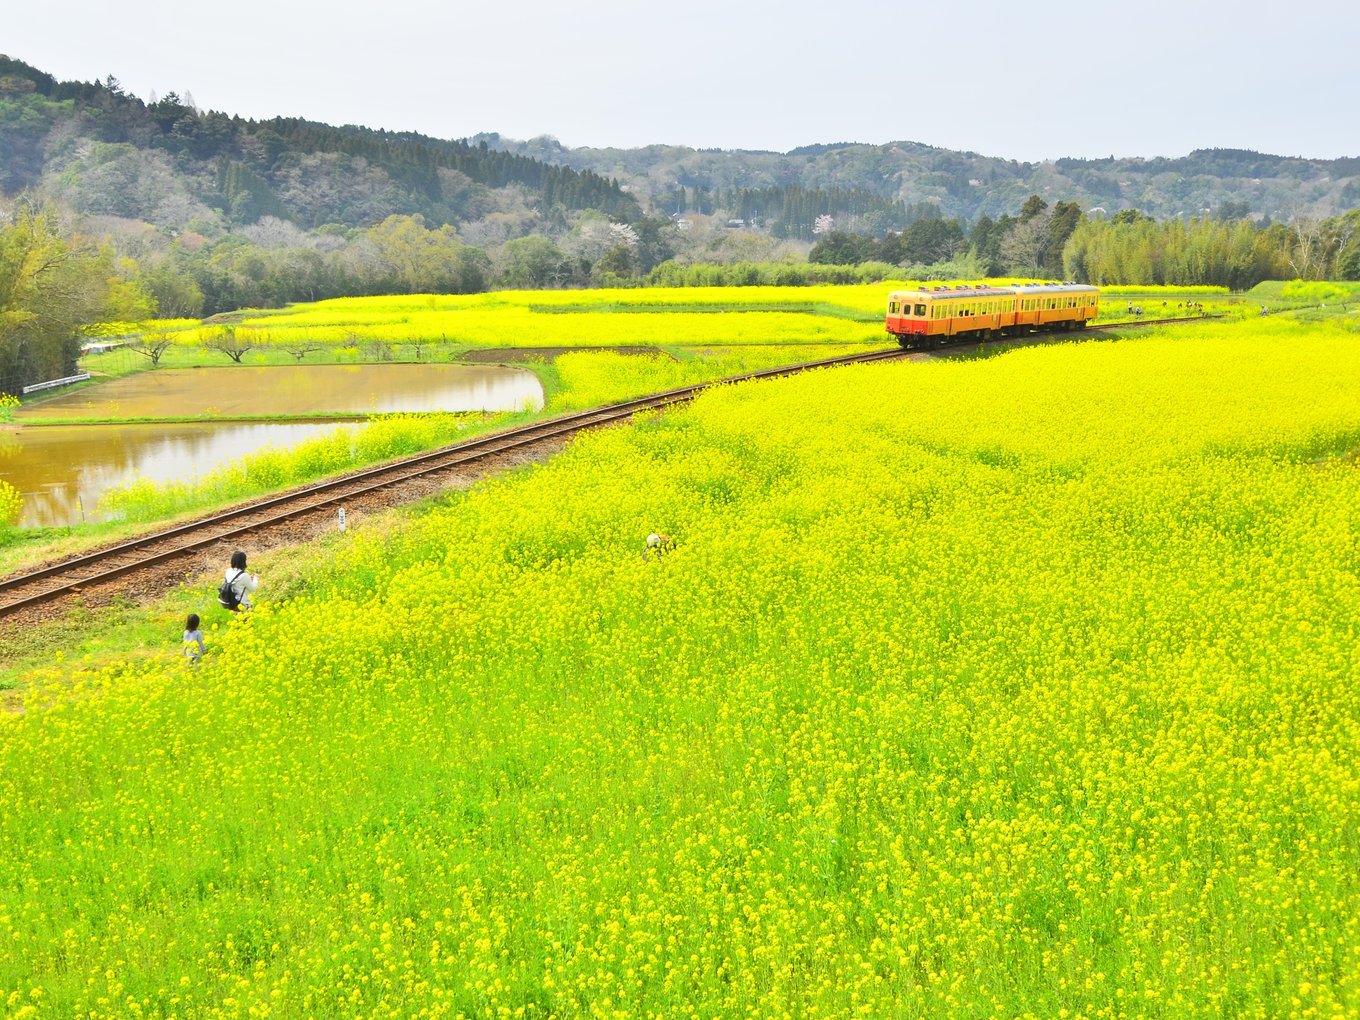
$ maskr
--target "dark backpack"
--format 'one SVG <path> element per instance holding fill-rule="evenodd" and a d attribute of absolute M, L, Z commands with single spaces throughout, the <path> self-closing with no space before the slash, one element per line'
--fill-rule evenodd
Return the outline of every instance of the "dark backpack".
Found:
<path fill-rule="evenodd" d="M 238 570 L 236 576 L 224 581 L 219 589 L 218 598 L 220 605 L 229 610 L 236 612 L 239 608 L 241 600 L 233 586 L 235 581 L 246 571 Z"/>

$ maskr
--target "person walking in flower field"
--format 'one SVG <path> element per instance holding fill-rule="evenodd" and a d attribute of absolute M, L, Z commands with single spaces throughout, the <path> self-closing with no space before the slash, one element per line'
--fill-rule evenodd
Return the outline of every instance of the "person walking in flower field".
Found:
<path fill-rule="evenodd" d="M 205 651 L 205 641 L 201 628 L 199 615 L 194 612 L 188 615 L 183 635 L 183 652 L 192 664 L 197 664 L 200 660 Z"/>
<path fill-rule="evenodd" d="M 647 536 L 644 557 L 654 557 L 659 558 L 674 549 L 674 543 L 670 536 L 660 533 L 652 533 Z"/>

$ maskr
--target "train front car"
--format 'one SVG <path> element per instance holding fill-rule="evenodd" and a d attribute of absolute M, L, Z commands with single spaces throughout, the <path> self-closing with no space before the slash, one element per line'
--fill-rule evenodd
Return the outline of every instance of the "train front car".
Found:
<path fill-rule="evenodd" d="M 924 342 L 929 324 L 930 293 L 918 291 L 895 291 L 889 294 L 885 329 L 894 336 L 904 349 Z"/>

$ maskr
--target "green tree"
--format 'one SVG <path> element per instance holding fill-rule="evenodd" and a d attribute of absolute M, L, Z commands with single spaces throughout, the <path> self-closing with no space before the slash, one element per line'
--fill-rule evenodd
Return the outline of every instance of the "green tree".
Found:
<path fill-rule="evenodd" d="M 855 265 L 869 260 L 874 252 L 875 243 L 873 239 L 843 231 L 833 230 L 820 238 L 813 246 L 808 256 L 809 263 L 836 265 Z"/>
<path fill-rule="evenodd" d="M 509 286 L 519 288 L 544 288 L 554 284 L 562 270 L 567 257 L 548 237 L 530 236 L 509 241 L 501 249 L 502 268 L 501 273 L 502 281 Z"/>
<path fill-rule="evenodd" d="M 156 305 L 156 314 L 163 318 L 197 318 L 204 312 L 204 294 L 197 282 L 187 271 L 180 271 L 168 259 L 143 276 L 143 283 Z"/>
<path fill-rule="evenodd" d="M 79 328 L 105 317 L 110 281 L 116 277 L 111 253 L 82 238 L 63 239 L 52 216 L 44 208 L 23 200 L 0 230 L 0 392 L 16 393 L 28 384 L 73 374 L 80 347 Z"/>
<path fill-rule="evenodd" d="M 966 245 L 966 236 L 960 223 L 955 219 L 946 220 L 937 218 L 916 220 L 904 233 L 903 248 L 906 262 L 928 264 L 953 259 Z"/>
<path fill-rule="evenodd" d="M 391 290 L 408 293 L 443 292 L 470 292 L 482 289 L 489 264 L 481 250 L 469 249 L 458 237 L 455 228 L 446 224 L 435 230 L 426 229 L 422 216 L 394 215 L 365 232 L 365 238 L 373 245 L 379 267 Z"/>
<path fill-rule="evenodd" d="M 1021 221 L 1027 222 L 1044 213 L 1048 208 L 1047 202 L 1037 195 L 1032 194 L 1025 202 L 1020 211 L 1019 217 Z"/>
<path fill-rule="evenodd" d="M 1065 244 L 1085 215 L 1076 202 L 1058 201 L 1054 206 L 1048 221 L 1047 233 L 1041 259 L 1043 271 L 1049 276 L 1058 277 L 1064 275 L 1063 254 Z"/>
<path fill-rule="evenodd" d="M 624 244 L 618 244 L 605 251 L 594 264 L 593 274 L 598 279 L 602 279 L 607 275 L 617 277 L 633 275 L 636 269 L 636 261 L 632 248 Z"/>

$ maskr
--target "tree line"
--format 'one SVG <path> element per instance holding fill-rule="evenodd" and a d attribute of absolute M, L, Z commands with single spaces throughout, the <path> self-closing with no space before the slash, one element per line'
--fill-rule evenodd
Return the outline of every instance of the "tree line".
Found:
<path fill-rule="evenodd" d="M 367 228 L 303 232 L 287 222 L 266 215 L 246 235 L 230 234 L 213 241 L 187 233 L 166 252 L 139 261 L 102 242 L 62 227 L 56 212 L 37 201 L 20 200 L 0 227 L 0 392 L 17 392 L 23 385 L 72 374 L 79 351 L 82 325 L 94 322 L 203 317 L 247 307 L 265 307 L 343 296 L 424 293 L 470 293 L 505 287 L 805 285 L 890 279 L 957 279 L 1016 276 L 1109 284 L 1216 285 L 1242 291 L 1265 279 L 1360 280 L 1360 209 L 1327 220 L 1301 220 L 1288 224 L 1202 218 L 1157 221 L 1132 209 L 1092 219 L 1071 203 L 1030 197 L 1015 216 L 981 217 L 973 224 L 928 215 L 878 237 L 836 229 L 824 213 L 808 259 L 760 259 L 761 248 L 717 246 L 708 259 L 678 251 L 682 232 L 673 220 L 644 217 L 628 224 L 594 211 L 583 214 L 563 237 L 516 236 L 490 250 L 467 242 L 451 225 L 430 226 L 420 215 L 392 215 Z M 250 179 L 227 171 L 223 183 L 250 194 Z M 729 230 L 719 241 L 751 234 Z"/>
<path fill-rule="evenodd" d="M 1075 203 L 1059 201 L 1050 206 L 1039 196 L 1030 196 L 1016 216 L 980 217 L 972 224 L 936 216 L 918 219 L 898 232 L 890 231 L 878 236 L 834 229 L 823 232 L 808 254 L 809 262 L 827 264 L 886 263 L 906 269 L 909 277 L 940 278 L 947 276 L 1028 276 L 1100 284 L 1215 285 L 1243 291 L 1266 279 L 1360 280 L 1360 209 L 1329 219 L 1297 217 L 1289 224 L 1210 216 L 1157 220 L 1131 208 L 1108 216 L 1088 216 Z"/>
<path fill-rule="evenodd" d="M 839 189 L 809 188 L 794 184 L 777 187 L 749 188 L 709 188 L 699 183 L 687 184 L 681 181 L 657 198 L 655 204 L 674 216 L 689 212 L 705 215 L 721 214 L 753 228 L 768 230 L 771 235 L 779 238 L 814 239 L 818 218 L 829 216 L 848 222 L 862 224 L 866 230 L 879 232 L 903 228 L 920 210 L 909 208 L 905 203 L 859 188 Z"/>

